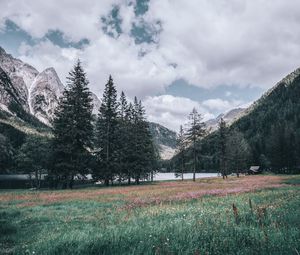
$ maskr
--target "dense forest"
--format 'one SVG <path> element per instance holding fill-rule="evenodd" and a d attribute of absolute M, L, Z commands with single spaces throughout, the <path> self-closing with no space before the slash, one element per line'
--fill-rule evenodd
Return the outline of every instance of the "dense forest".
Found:
<path fill-rule="evenodd" d="M 44 125 L 34 118 L 27 118 L 26 112 L 21 110 L 17 112 L 19 116 L 17 125 L 9 125 L 4 122 L 9 119 L 8 113 L 1 111 L 0 134 L 0 140 L 1 156 L 0 161 L 1 173 L 32 173 L 35 180 L 35 186 L 39 188 L 41 176 L 47 174 L 48 185 L 55 187 L 72 187 L 77 176 L 84 178 L 89 174 L 93 177 L 93 181 L 101 181 L 107 185 L 112 184 L 116 181 L 121 182 L 134 180 L 138 185 L 141 179 L 151 179 L 157 168 L 158 153 L 152 139 L 142 102 L 135 97 L 133 102 L 128 102 L 123 91 L 119 97 L 111 75 L 105 86 L 100 108 L 97 116 L 92 114 L 92 102 L 91 93 L 88 88 L 88 80 L 79 60 L 67 77 L 68 84 L 59 102 L 51 128 Z M 24 132 L 20 128 L 25 122 L 27 130 L 31 128 L 34 132 Z M 17 101 L 13 99 L 11 106 L 19 106 Z M 9 78 L 5 76 L 5 83 L 9 84 Z"/>
<path fill-rule="evenodd" d="M 11 99 L 7 110 L 14 113 L 14 117 L 4 111 L 0 111 L 0 165 L 1 173 L 31 173 L 34 177 L 36 186 L 40 185 L 39 181 L 43 175 L 47 175 L 48 186 L 57 187 L 72 187 L 76 178 L 90 175 L 94 181 L 100 181 L 107 185 L 117 182 L 121 183 L 133 181 L 138 184 L 143 179 L 151 179 L 156 171 L 175 171 L 179 174 L 186 172 L 220 172 L 224 175 L 234 172 L 246 172 L 251 165 L 258 165 L 263 169 L 278 173 L 299 173 L 300 163 L 300 76 L 296 71 L 285 78 L 247 109 L 244 115 L 228 127 L 222 118 L 218 130 L 208 134 L 200 114 L 194 108 L 189 117 L 189 122 L 186 128 L 180 127 L 176 145 L 172 138 L 176 135 L 162 128 L 157 132 L 157 125 L 147 122 L 142 102 L 135 97 L 133 103 L 127 100 L 124 92 L 118 94 L 111 75 L 106 84 L 97 116 L 92 113 L 92 95 L 88 88 L 88 79 L 79 61 L 67 77 L 68 84 L 60 100 L 50 127 L 44 124 L 23 109 L 20 97 L 5 72 L 0 70 L 0 82 L 5 92 L 2 96 Z M 165 144 L 173 148 L 177 147 L 177 153 L 171 160 L 159 161 L 158 143 Z"/>
<path fill-rule="evenodd" d="M 300 167 L 300 76 L 294 72 L 280 82 L 257 101 L 246 111 L 245 115 L 236 121 L 232 125 L 225 127 L 226 151 L 227 165 L 226 167 L 228 172 L 235 172 L 237 167 L 241 170 L 246 170 L 252 165 L 256 165 L 260 166 L 264 169 L 277 173 L 300 173 Z M 197 141 L 197 169 L 200 171 L 205 170 L 220 171 L 222 163 L 222 137 L 221 126 L 218 130 Z M 193 152 L 192 148 L 188 147 L 183 152 L 178 154 L 169 162 L 169 166 L 176 168 L 180 172 L 182 167 L 183 156 L 185 162 L 184 167 L 185 171 L 190 171 L 193 164 Z"/>

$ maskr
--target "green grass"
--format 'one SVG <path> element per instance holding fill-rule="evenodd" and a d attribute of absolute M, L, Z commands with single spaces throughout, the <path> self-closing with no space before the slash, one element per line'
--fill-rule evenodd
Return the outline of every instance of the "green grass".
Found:
<path fill-rule="evenodd" d="M 75 200 L 61 202 L 45 205 L 19 207 L 18 203 L 6 202 L 0 202 L 0 253 L 15 254 L 300 254 L 300 187 L 296 185 L 289 185 L 284 187 L 264 189 L 256 192 L 231 195 L 222 197 L 206 196 L 199 199 L 165 202 L 158 205 L 150 205 L 128 209 L 122 197 L 118 200 L 102 202 L 94 200 L 79 201 Z M 299 177 L 287 178 L 285 182 L 290 184 L 299 183 L 300 179 Z M 233 202 L 237 208 L 237 214 L 235 218 L 232 207 Z M 252 209 L 249 203 L 251 199 Z"/>
<path fill-rule="evenodd" d="M 284 180 L 284 183 L 294 185 L 300 185 L 300 176 L 298 175 L 293 175 L 295 176 L 290 176 Z"/>

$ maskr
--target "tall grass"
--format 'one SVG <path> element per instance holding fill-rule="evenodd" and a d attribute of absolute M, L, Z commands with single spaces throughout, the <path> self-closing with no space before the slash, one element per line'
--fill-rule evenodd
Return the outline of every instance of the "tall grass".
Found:
<path fill-rule="evenodd" d="M 295 185 L 262 190 L 256 192 L 230 195 L 222 197 L 206 196 L 199 199 L 193 199 L 186 201 L 170 201 L 159 204 L 130 208 L 126 207 L 126 203 L 123 199 L 101 202 L 95 200 L 81 201 L 72 200 L 45 205 L 41 205 L 20 207 L 18 203 L 5 202 L 1 203 L 0 213 L 1 219 L 0 253 L 27 254 L 296 254 L 300 253 L 300 186 Z"/>

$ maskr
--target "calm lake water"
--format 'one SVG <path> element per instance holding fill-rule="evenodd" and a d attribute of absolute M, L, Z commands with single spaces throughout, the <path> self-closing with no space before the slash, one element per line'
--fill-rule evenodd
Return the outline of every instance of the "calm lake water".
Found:
<path fill-rule="evenodd" d="M 154 177 L 154 181 L 172 180 L 181 180 L 181 177 L 177 177 L 176 179 L 174 172 L 171 172 L 167 173 L 157 173 Z M 196 178 L 200 178 L 217 177 L 218 175 L 218 173 L 196 173 Z M 192 179 L 193 177 L 193 173 L 185 173 L 184 175 L 184 179 Z"/>

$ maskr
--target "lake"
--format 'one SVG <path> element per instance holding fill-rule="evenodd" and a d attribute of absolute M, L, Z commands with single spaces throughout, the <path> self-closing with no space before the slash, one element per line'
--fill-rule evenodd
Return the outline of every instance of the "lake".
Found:
<path fill-rule="evenodd" d="M 180 176 L 176 178 L 174 172 L 169 172 L 167 173 L 157 173 L 154 177 L 154 181 L 175 180 L 181 180 L 181 176 Z M 200 178 L 217 177 L 218 175 L 218 173 L 196 173 L 196 178 Z M 185 180 L 194 178 L 193 177 L 193 173 L 184 173 L 184 178 Z"/>

